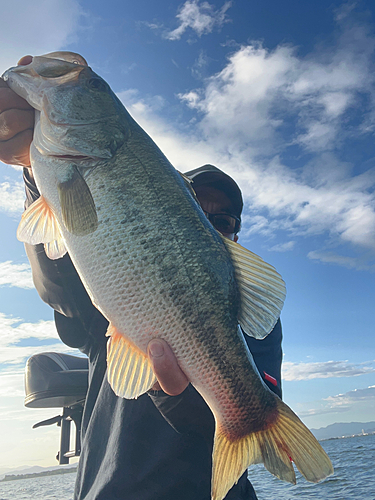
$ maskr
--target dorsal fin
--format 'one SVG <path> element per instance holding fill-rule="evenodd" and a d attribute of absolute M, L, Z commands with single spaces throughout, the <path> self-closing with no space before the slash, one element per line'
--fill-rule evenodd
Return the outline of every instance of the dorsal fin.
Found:
<path fill-rule="evenodd" d="M 185 185 L 197 203 L 200 205 L 200 203 L 196 195 L 196 193 L 193 187 L 193 181 L 187 176 L 181 172 L 177 170 L 178 173 L 182 178 L 185 184 Z"/>
<path fill-rule="evenodd" d="M 286 291 L 284 282 L 273 266 L 269 265 L 258 256 L 240 245 L 222 236 L 223 241 L 231 256 L 235 271 L 236 279 L 239 287 L 241 298 L 241 306 L 238 320 L 245 333 L 258 339 L 262 339 L 270 333 L 278 320 L 285 299 Z"/>

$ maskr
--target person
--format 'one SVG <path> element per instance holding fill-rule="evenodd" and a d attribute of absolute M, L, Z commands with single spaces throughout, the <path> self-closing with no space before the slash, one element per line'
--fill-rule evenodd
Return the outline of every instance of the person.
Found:
<path fill-rule="evenodd" d="M 69 346 L 80 349 L 89 358 L 89 383 L 82 423 L 82 446 L 74 495 L 74 500 L 209 500 L 211 487 L 212 449 L 215 423 L 212 413 L 198 392 L 191 386 L 168 345 L 161 339 L 150 341 L 148 353 L 158 381 L 152 389 L 134 401 L 120 398 L 113 393 L 106 376 L 106 333 L 108 322 L 92 304 L 68 255 L 54 261 L 47 258 L 42 245 L 26 245 L 26 250 L 32 269 L 35 286 L 41 298 L 53 308 L 56 327 L 62 341 Z M 30 166 L 28 151 L 32 136 L 32 108 L 0 81 L 0 159 L 5 162 L 24 166 L 24 177 L 26 193 L 26 208 L 39 197 Z M 206 165 L 185 174 L 191 179 L 202 208 L 211 223 L 225 236 L 237 242 L 243 204 L 241 191 L 233 179 L 213 165 Z M 282 338 L 281 325 L 279 320 L 272 332 L 262 342 L 244 335 L 260 374 L 269 388 L 281 397 L 281 342 Z M 257 498 L 245 472 L 226 496 L 226 500 L 253 500 Z M 25 57 L 20 63 L 27 63 Z"/>

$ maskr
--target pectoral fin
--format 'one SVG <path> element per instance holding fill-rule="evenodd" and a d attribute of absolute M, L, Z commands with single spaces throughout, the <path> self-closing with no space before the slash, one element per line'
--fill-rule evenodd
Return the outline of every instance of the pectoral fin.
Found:
<path fill-rule="evenodd" d="M 152 387 L 156 380 L 153 370 L 146 354 L 120 333 L 110 323 L 106 335 L 110 337 L 107 344 L 107 374 L 109 383 L 117 396 L 129 399 L 135 399 L 144 393 Z"/>
<path fill-rule="evenodd" d="M 268 335 L 272 330 L 278 319 L 284 302 L 286 293 L 285 284 L 281 277 L 272 266 L 263 261 L 260 257 L 238 244 L 226 238 L 222 237 L 226 247 L 230 253 L 235 270 L 236 279 L 238 284 L 241 296 L 241 306 L 238 320 L 242 328 L 247 334 L 256 338 L 261 339 Z"/>
<path fill-rule="evenodd" d="M 89 188 L 86 182 L 75 166 L 70 169 L 68 179 L 58 184 L 58 191 L 62 212 L 63 221 L 68 231 L 77 236 L 83 236 L 94 232 L 98 226 L 98 219 L 94 201 Z"/>
<path fill-rule="evenodd" d="M 17 238 L 21 241 L 33 245 L 44 243 L 47 256 L 52 259 L 56 259 L 62 257 L 67 251 L 64 241 L 62 238 L 59 224 L 52 210 L 43 196 L 40 196 L 23 214 L 17 232 Z"/>
<path fill-rule="evenodd" d="M 63 257 L 67 251 L 64 241 L 62 239 L 58 240 L 55 240 L 51 242 L 47 243 L 44 244 L 44 247 L 46 255 L 52 260 L 54 260 Z"/>

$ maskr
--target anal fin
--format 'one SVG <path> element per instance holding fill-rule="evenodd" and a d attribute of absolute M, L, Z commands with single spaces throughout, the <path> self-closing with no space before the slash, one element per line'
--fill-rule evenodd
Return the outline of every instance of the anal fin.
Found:
<path fill-rule="evenodd" d="M 107 344 L 107 369 L 108 381 L 116 395 L 128 399 L 135 399 L 144 393 L 152 387 L 156 381 L 156 376 L 155 376 L 150 362 L 146 354 L 142 351 L 133 343 L 116 330 L 116 328 L 110 323 L 106 335 L 110 337 Z"/>

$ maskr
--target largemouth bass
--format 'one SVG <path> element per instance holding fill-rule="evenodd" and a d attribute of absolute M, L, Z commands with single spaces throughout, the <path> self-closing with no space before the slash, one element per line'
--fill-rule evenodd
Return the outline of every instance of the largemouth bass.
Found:
<path fill-rule="evenodd" d="M 131 117 L 103 79 L 94 73 L 81 56 L 65 51 L 34 57 L 30 65 L 11 68 L 3 76 L 13 90 L 26 99 L 36 110 L 34 138 L 31 147 L 31 158 L 35 181 L 42 196 L 24 212 L 17 234 L 20 240 L 34 245 L 42 242 L 50 259 L 60 258 L 68 252 L 94 304 L 110 322 L 107 361 L 109 382 L 117 396 L 136 398 L 151 388 L 156 379 L 146 353 L 149 341 L 156 337 L 166 340 L 173 350 L 181 368 L 212 410 L 216 423 L 213 454 L 212 500 L 221 500 L 250 464 L 261 462 L 278 478 L 295 483 L 294 463 L 308 481 L 318 482 L 333 472 L 330 460 L 315 438 L 288 406 L 266 387 L 256 369 L 249 351 L 238 330 L 238 322 L 247 334 L 262 339 L 271 331 L 279 316 L 285 296 L 285 286 L 279 274 L 259 257 L 219 234 L 208 221 L 195 198 L 189 182 L 175 170 L 151 139 Z"/>

